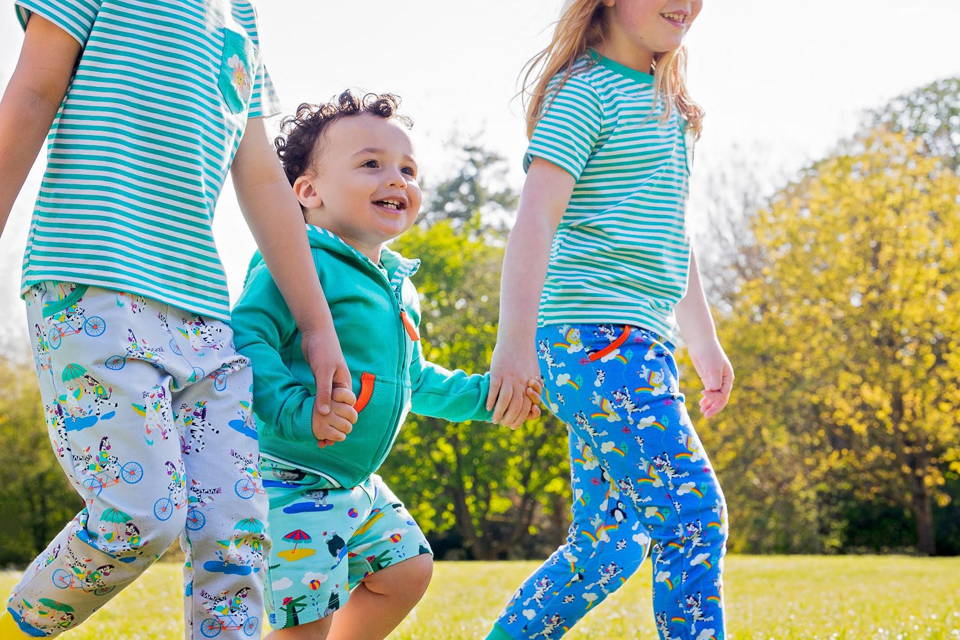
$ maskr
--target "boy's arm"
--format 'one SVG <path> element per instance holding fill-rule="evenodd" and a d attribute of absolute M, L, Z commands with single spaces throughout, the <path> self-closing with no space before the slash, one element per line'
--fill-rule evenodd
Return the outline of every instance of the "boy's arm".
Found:
<path fill-rule="evenodd" d="M 65 31 L 41 16 L 33 15 L 27 25 L 25 37 L 17 65 L 0 101 L 0 236 L 18 194 L 41 148 L 66 92 L 81 47 L 79 42 Z"/>
<path fill-rule="evenodd" d="M 351 378 L 333 324 L 331 315 L 311 258 L 299 204 L 281 168 L 267 137 L 262 118 L 250 118 L 231 169 L 238 201 L 257 244 L 300 330 L 304 355 L 315 376 L 317 392 L 315 410 L 324 416 L 330 412 L 332 387 L 351 388 Z"/>
<path fill-rule="evenodd" d="M 261 263 L 251 271 L 241 297 L 231 314 L 236 350 L 252 361 L 254 377 L 254 409 L 270 430 L 275 428 L 280 436 L 287 439 L 305 441 L 313 438 L 312 423 L 313 396 L 310 390 L 293 376 L 283 360 L 281 350 L 293 337 L 297 328 L 283 297 L 265 265 Z"/>
<path fill-rule="evenodd" d="M 461 370 L 451 371 L 424 358 L 421 340 L 415 340 L 413 344 L 413 351 L 410 370 L 412 387 L 412 412 L 422 415 L 442 418 L 456 422 L 471 420 L 480 420 L 491 421 L 493 412 L 485 407 L 486 400 L 489 389 L 489 374 L 469 374 Z M 407 309 L 414 325 L 418 327 L 420 320 L 419 302 L 415 291 L 412 296 L 407 296 Z"/>

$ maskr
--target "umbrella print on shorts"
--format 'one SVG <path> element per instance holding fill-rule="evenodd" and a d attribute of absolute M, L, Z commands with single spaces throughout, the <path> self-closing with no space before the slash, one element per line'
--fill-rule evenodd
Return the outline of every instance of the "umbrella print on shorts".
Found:
<path fill-rule="evenodd" d="M 234 528 L 235 532 L 243 532 L 251 534 L 262 534 L 265 530 L 264 522 L 252 517 L 241 520 L 236 523 Z"/>
<path fill-rule="evenodd" d="M 98 421 L 98 417 L 88 410 L 79 406 L 79 401 L 83 395 L 83 387 L 79 385 L 77 387 L 60 396 L 60 401 L 67 405 L 64 420 L 65 431 L 79 431 L 94 426 Z M 64 383 L 68 383 L 84 376 L 88 372 L 84 367 L 76 363 L 71 363 L 64 367 L 61 378 Z"/>
<path fill-rule="evenodd" d="M 236 414 L 240 417 L 229 421 L 228 426 L 242 434 L 257 441 L 258 435 L 251 408 L 250 402 L 244 401 L 239 401 L 240 408 Z"/>
<path fill-rule="evenodd" d="M 234 536 L 228 540 L 218 540 L 218 545 L 226 551 L 217 551 L 218 559 L 205 562 L 203 566 L 206 571 L 236 575 L 249 575 L 260 571 L 259 559 L 253 559 L 252 556 L 259 556 L 262 551 L 262 545 L 265 529 L 264 523 L 256 518 L 246 518 L 237 522 L 234 527 Z M 249 546 L 249 553 L 245 554 L 241 553 L 243 546 Z M 252 560 L 252 564 L 240 564 Z"/>
<path fill-rule="evenodd" d="M 74 608 L 67 604 L 48 598 L 44 597 L 38 599 L 36 609 L 36 615 L 58 625 L 69 626 L 74 620 Z M 27 632 L 31 635 L 39 635 L 33 633 Z"/>
<path fill-rule="evenodd" d="M 82 366 L 76 363 L 72 363 L 64 367 L 61 377 L 63 382 L 69 382 L 81 377 L 87 373 L 87 370 Z"/>
<path fill-rule="evenodd" d="M 312 541 L 312 537 L 306 532 L 301 529 L 296 529 L 283 536 L 283 540 L 294 543 L 294 548 L 277 552 L 278 556 L 289 562 L 293 562 L 310 556 L 316 553 L 315 549 L 305 548 L 299 548 L 300 543 L 308 543 Z"/>
<path fill-rule="evenodd" d="M 112 530 L 112 534 L 109 533 L 103 536 L 108 541 L 113 541 L 116 537 L 120 535 L 120 528 L 132 519 L 130 515 L 118 509 L 111 507 L 104 510 L 100 518 L 100 523 L 110 523 L 113 525 Z"/>

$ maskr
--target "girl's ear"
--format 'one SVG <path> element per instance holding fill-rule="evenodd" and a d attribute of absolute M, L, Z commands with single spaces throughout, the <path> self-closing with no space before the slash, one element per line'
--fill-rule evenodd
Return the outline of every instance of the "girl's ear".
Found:
<path fill-rule="evenodd" d="M 322 198 L 311 181 L 310 177 L 306 175 L 301 175 L 295 181 L 293 185 L 293 189 L 301 205 L 306 209 L 320 209 L 323 205 Z"/>

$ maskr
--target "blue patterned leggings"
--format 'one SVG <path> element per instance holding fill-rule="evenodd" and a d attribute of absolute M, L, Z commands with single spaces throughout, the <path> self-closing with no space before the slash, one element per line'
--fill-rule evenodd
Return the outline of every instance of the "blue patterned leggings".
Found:
<path fill-rule="evenodd" d="M 495 639 L 557 639 L 636 571 L 649 550 L 652 556 L 654 615 L 661 640 L 721 640 L 725 637 L 721 577 L 727 530 L 725 502 L 717 480 L 686 411 L 671 345 L 654 333 L 637 327 L 606 325 L 543 326 L 537 333 L 537 347 L 545 386 L 544 397 L 551 411 L 568 424 L 572 475 L 573 519 L 565 543 L 518 589 L 488 637 Z"/>

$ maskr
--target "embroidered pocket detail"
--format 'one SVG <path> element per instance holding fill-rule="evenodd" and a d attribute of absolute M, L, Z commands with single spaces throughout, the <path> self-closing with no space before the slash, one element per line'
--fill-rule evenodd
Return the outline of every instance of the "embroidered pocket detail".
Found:
<path fill-rule="evenodd" d="M 224 42 L 218 84 L 222 96 L 227 107 L 234 113 L 241 113 L 248 107 L 253 88 L 254 79 L 253 70 L 254 52 L 252 44 L 249 39 L 239 32 L 223 28 Z"/>

